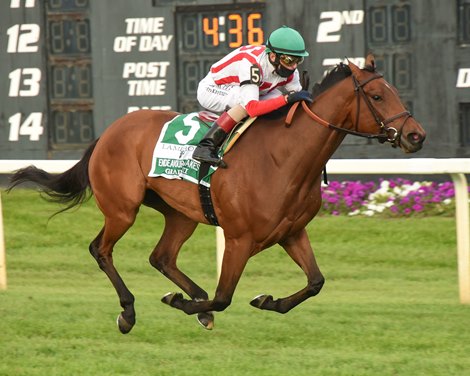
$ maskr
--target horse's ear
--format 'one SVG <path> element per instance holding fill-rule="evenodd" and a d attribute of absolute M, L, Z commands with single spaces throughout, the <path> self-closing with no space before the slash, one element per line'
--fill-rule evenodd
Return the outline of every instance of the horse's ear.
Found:
<path fill-rule="evenodd" d="M 348 61 L 348 65 L 351 70 L 353 74 L 358 75 L 360 72 L 360 68 L 351 61 L 350 60 L 346 60 Z"/>
<path fill-rule="evenodd" d="M 365 65 L 365 66 L 369 66 L 374 70 L 376 69 L 375 60 L 373 54 L 368 54 L 366 58 Z"/>

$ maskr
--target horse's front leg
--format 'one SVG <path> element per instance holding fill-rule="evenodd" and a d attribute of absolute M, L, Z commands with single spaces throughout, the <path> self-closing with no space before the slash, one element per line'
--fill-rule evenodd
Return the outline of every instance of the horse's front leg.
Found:
<path fill-rule="evenodd" d="M 226 241 L 221 273 L 215 295 L 213 300 L 200 300 L 196 299 L 190 300 L 183 298 L 183 295 L 179 293 L 169 293 L 164 296 L 162 300 L 165 303 L 173 307 L 181 310 L 188 314 L 192 314 L 211 311 L 222 311 L 230 305 L 234 291 L 249 258 L 251 254 L 251 249 L 252 243 L 251 239 L 226 239 Z"/>
<path fill-rule="evenodd" d="M 254 298 L 250 303 L 254 307 L 262 309 L 275 311 L 281 313 L 285 313 L 312 296 L 318 295 L 324 283 L 324 278 L 320 271 L 315 259 L 306 230 L 302 230 L 279 243 L 286 251 L 293 260 L 300 266 L 307 276 L 307 286 L 301 290 L 288 297 L 276 299 L 275 301 L 271 295 L 260 295 Z"/>

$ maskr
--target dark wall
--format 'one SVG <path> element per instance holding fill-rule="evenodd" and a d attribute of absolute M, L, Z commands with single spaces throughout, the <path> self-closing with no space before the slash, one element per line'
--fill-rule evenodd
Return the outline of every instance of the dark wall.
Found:
<path fill-rule="evenodd" d="M 199 79 L 206 74 L 209 64 L 230 50 L 229 41 L 236 45 L 237 32 L 228 30 L 229 14 L 241 14 L 243 43 L 248 40 L 248 20 L 253 21 L 253 28 L 262 27 L 264 40 L 271 31 L 284 24 L 299 30 L 305 38 L 310 54 L 301 68 L 309 71 L 312 81 L 319 81 L 326 70 L 345 57 L 361 65 L 367 52 L 373 52 L 386 79 L 395 85 L 415 117 L 424 125 L 428 135 L 425 148 L 413 157 L 469 157 L 470 129 L 470 46 L 459 40 L 459 1 L 421 0 L 276 0 L 252 2 L 221 1 L 111 0 L 90 0 L 84 9 L 66 9 L 72 2 L 63 0 L 64 9 L 49 9 L 46 1 L 11 0 L 0 3 L 0 159 L 78 158 L 92 138 L 99 136 L 110 123 L 129 111 L 139 108 L 170 109 L 187 112 L 195 108 L 195 90 Z M 396 150 L 366 140 L 348 136 L 334 156 L 338 158 L 403 158 Z M 64 44 L 73 44 L 63 55 L 54 51 L 54 41 L 61 43 L 51 30 L 51 22 L 61 21 L 86 23 L 88 28 L 83 36 L 92 48 L 82 55 L 72 48 L 76 36 L 64 35 Z M 54 87 L 78 87 L 80 81 L 88 78 L 77 73 L 65 77 L 53 73 L 55 68 L 66 67 L 71 72 L 88 64 L 91 75 L 89 80 L 92 90 L 90 97 L 71 93 L 68 98 L 55 98 Z M 217 46 L 212 45 L 213 37 L 202 32 L 203 18 L 227 23 L 218 25 Z M 70 116 L 70 123 L 56 122 L 57 111 L 64 116 Z M 466 80 L 458 87 L 459 72 L 469 72 Z M 258 12 L 263 15 L 260 21 L 249 17 Z M 469 108 L 467 116 L 460 114 L 461 109 Z M 155 24 L 147 24 L 150 18 Z"/>

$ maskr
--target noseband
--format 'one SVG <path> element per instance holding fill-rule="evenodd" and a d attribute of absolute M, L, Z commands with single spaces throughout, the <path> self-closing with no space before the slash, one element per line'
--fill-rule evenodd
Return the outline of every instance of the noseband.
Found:
<path fill-rule="evenodd" d="M 372 104 L 363 89 L 365 85 L 372 81 L 384 77 L 378 73 L 361 82 L 360 83 L 353 74 L 352 77 L 355 93 L 357 100 L 357 110 L 354 130 L 346 129 L 332 124 L 316 115 L 303 100 L 301 103 L 304 111 L 314 120 L 324 126 L 331 129 L 356 136 L 372 139 L 378 139 L 380 143 L 389 142 L 395 147 L 399 146 L 401 133 L 406 122 L 413 115 L 407 110 L 392 116 L 387 119 L 381 120 L 381 117 Z M 363 98 L 373 116 L 376 123 L 379 127 L 381 133 L 375 134 L 371 134 L 358 131 L 359 125 L 361 96 Z M 286 119 L 286 125 L 290 126 L 293 115 L 298 106 L 299 102 L 296 102 L 292 107 Z M 399 132 L 395 127 L 386 126 L 401 117 L 405 117 Z"/>

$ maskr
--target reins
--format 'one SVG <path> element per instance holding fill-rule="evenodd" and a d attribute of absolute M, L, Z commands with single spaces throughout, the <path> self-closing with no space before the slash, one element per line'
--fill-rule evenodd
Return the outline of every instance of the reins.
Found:
<path fill-rule="evenodd" d="M 288 113 L 285 122 L 287 128 L 291 126 L 294 114 L 301 102 L 302 107 L 309 117 L 319 124 L 325 127 L 333 130 L 360 137 L 371 139 L 378 139 L 380 143 L 389 142 L 395 147 L 399 144 L 399 134 L 401 133 L 396 128 L 386 126 L 401 117 L 405 117 L 401 129 L 403 129 L 404 125 L 408 118 L 412 116 L 409 111 L 404 111 L 393 116 L 387 119 L 381 120 L 379 115 L 372 104 L 364 91 L 363 87 L 368 83 L 375 79 L 382 78 L 382 74 L 376 74 L 361 83 L 358 81 L 354 75 L 352 77 L 357 100 L 357 109 L 355 126 L 355 130 L 346 129 L 328 122 L 320 117 L 312 111 L 305 101 L 294 103 Z M 373 134 L 361 132 L 358 131 L 359 127 L 359 122 L 361 97 L 363 98 L 374 118 L 377 125 L 379 126 L 381 133 L 377 134 Z M 389 132 L 393 132 L 391 137 L 389 137 Z"/>

